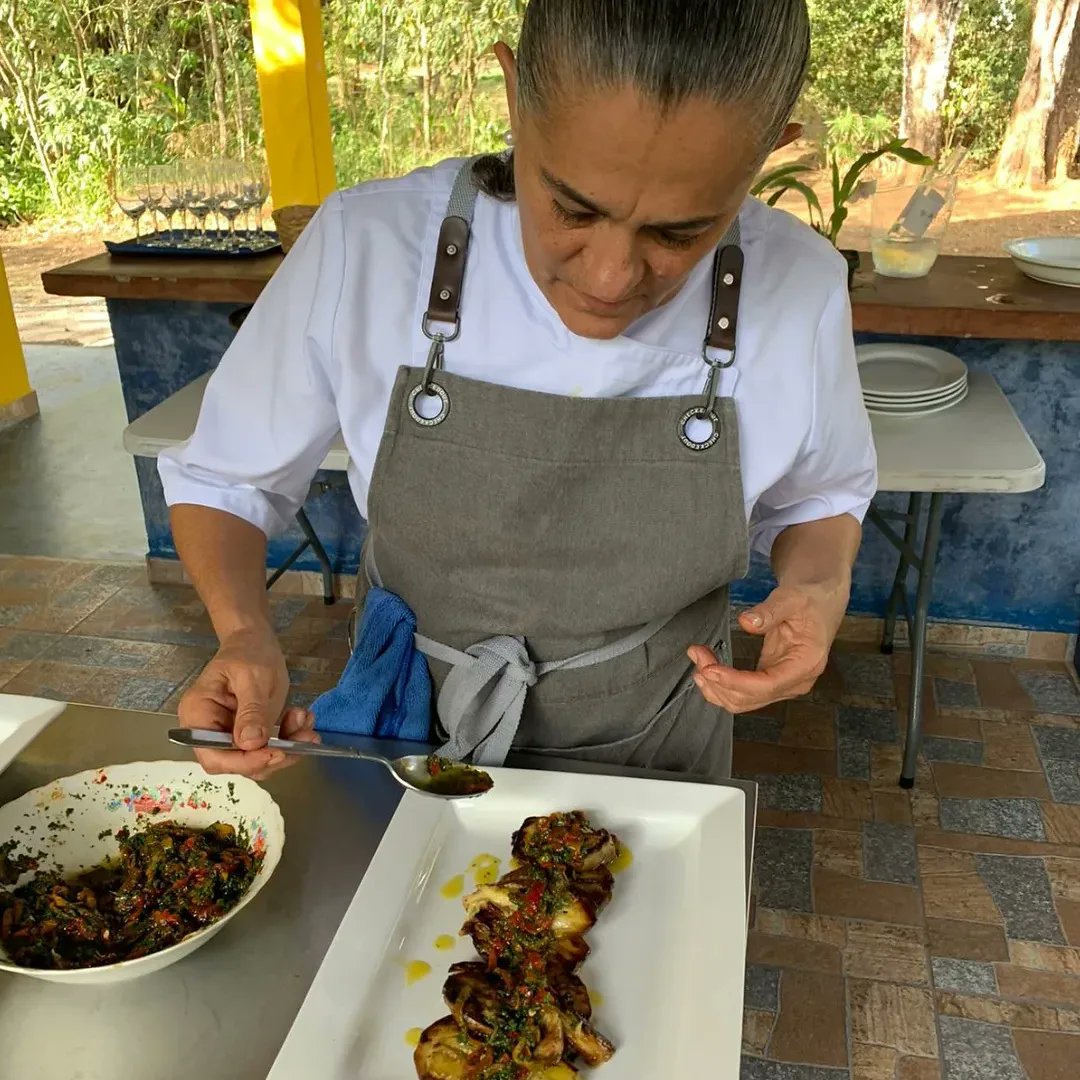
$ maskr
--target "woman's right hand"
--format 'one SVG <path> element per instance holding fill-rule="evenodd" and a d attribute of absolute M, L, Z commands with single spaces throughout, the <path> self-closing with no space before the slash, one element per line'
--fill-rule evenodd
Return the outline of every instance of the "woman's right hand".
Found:
<path fill-rule="evenodd" d="M 222 640 L 218 651 L 179 703 L 179 719 L 183 727 L 231 732 L 238 750 L 197 750 L 196 757 L 209 773 L 235 773 L 259 780 L 296 761 L 279 750 L 270 750 L 265 746 L 274 726 L 280 721 L 280 737 L 297 741 L 318 742 L 313 715 L 305 709 L 285 709 L 289 688 L 289 677 L 284 655 L 272 632 L 242 632 Z"/>

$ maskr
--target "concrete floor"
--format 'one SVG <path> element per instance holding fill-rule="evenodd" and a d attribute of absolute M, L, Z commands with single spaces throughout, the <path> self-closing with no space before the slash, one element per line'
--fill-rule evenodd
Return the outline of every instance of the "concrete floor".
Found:
<path fill-rule="evenodd" d="M 28 345 L 24 347 L 31 383 L 38 395 L 41 416 L 0 433 L 0 554 L 122 561 L 143 559 L 147 546 L 134 466 L 121 441 L 127 421 L 113 349 L 108 347 L 52 346 Z"/>

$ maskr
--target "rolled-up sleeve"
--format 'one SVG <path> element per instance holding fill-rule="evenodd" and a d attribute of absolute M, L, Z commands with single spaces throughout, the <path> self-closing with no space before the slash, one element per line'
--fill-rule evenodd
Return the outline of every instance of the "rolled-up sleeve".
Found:
<path fill-rule="evenodd" d="M 752 548 L 768 556 L 776 537 L 788 526 L 848 514 L 862 522 L 877 488 L 877 462 L 869 420 L 862 397 L 853 338 L 850 303 L 846 283 L 830 295 L 820 320 L 814 344 L 811 425 L 798 455 L 786 474 L 762 495 L 751 514 L 750 527 Z"/>
<path fill-rule="evenodd" d="M 310 483 L 336 436 L 339 422 L 331 376 L 330 349 L 343 283 L 345 257 L 339 198 L 335 195 L 320 208 L 268 284 L 208 382 L 196 428 L 189 442 L 159 455 L 158 467 L 168 505 L 193 504 L 222 510 L 253 524 L 269 536 L 283 529 L 305 501 Z"/>

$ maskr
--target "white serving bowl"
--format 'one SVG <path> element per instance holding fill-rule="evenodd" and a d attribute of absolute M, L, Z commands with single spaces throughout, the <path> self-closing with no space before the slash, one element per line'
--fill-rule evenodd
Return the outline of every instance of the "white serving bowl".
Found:
<path fill-rule="evenodd" d="M 262 864 L 244 896 L 224 917 L 169 947 L 146 956 L 104 966 L 69 970 L 40 969 L 15 965 L 0 946 L 0 970 L 53 982 L 92 985 L 124 981 L 163 969 L 198 949 L 244 908 L 267 882 L 279 862 L 284 843 L 284 824 L 278 805 L 256 782 L 237 776 L 210 776 L 194 763 L 159 761 L 118 765 L 68 776 L 31 791 L 0 808 L 0 843 L 16 839 L 15 855 L 45 853 L 38 870 L 57 870 L 65 876 L 76 874 L 115 856 L 119 846 L 113 832 L 126 826 L 136 832 L 155 821 L 170 820 L 189 827 L 203 828 L 220 821 L 246 832 L 254 849 L 263 853 Z M 32 871 L 20 877 L 19 885 L 31 878 Z"/>
<path fill-rule="evenodd" d="M 1047 283 L 1076 287 L 1080 287 L 1080 237 L 1064 236 L 1022 238 L 1005 242 L 1004 247 L 1018 268 L 1029 277 Z"/>

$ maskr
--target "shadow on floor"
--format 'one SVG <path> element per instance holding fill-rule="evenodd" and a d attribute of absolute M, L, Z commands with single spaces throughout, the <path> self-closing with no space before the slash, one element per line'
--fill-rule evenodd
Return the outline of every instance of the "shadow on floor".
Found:
<path fill-rule="evenodd" d="M 147 546 L 133 461 L 123 448 L 121 438 L 127 421 L 113 349 L 69 346 L 25 346 L 25 353 L 31 381 L 39 397 L 40 416 L 0 434 L 0 553 L 84 559 L 129 560 L 144 558 Z"/>

